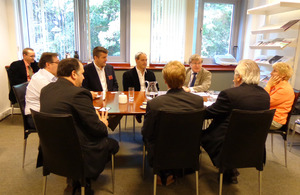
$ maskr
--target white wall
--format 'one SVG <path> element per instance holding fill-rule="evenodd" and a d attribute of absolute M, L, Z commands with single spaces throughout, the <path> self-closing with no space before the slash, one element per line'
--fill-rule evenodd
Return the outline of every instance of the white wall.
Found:
<path fill-rule="evenodd" d="M 150 38 L 151 28 L 151 0 L 131 0 L 130 27 L 130 63 L 131 65 L 135 65 L 135 54 L 139 52 L 143 52 L 147 54 L 148 58 L 148 62 L 149 64 L 150 54 L 150 42 L 151 36 Z"/>
<path fill-rule="evenodd" d="M 1 91 L 0 96 L 0 120 L 6 116 L 11 112 L 9 108 L 10 104 L 8 97 L 9 90 L 8 85 L 8 81 L 6 72 L 4 67 L 10 64 L 14 60 L 18 59 L 17 52 L 17 48 L 15 32 L 14 11 L 14 5 L 13 0 L 0 0 L 0 27 L 1 31 L 0 36 L 0 45 L 1 43 L 0 52 L 0 87 Z"/>

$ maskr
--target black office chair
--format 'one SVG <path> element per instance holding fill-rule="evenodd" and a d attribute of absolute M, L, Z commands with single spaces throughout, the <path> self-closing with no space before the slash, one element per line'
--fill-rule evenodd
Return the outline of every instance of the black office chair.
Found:
<path fill-rule="evenodd" d="M 287 168 L 287 135 L 289 134 L 290 126 L 289 128 L 289 123 L 291 116 L 296 104 L 299 97 L 300 91 L 295 89 L 294 88 L 295 99 L 294 99 L 292 107 L 288 115 L 287 119 L 286 124 L 283 125 L 280 129 L 276 130 L 270 130 L 269 133 L 271 133 L 271 150 L 273 153 L 273 134 L 277 134 L 281 135 L 284 141 L 284 145 L 285 161 L 285 165 Z"/>
<path fill-rule="evenodd" d="M 41 147 L 43 154 L 43 177 L 44 175 L 43 194 L 47 193 L 46 192 L 47 176 L 52 173 L 70 178 L 74 180 L 79 180 L 81 184 L 81 193 L 84 194 L 86 182 L 85 181 L 86 178 L 84 169 L 85 165 L 84 158 L 81 148 L 76 130 L 74 124 L 73 117 L 68 114 L 53 114 L 38 112 L 31 110 L 32 115 L 37 129 L 40 140 Z M 114 156 L 112 153 L 112 178 L 113 192 L 114 190 Z"/>
<path fill-rule="evenodd" d="M 28 123 L 25 113 L 25 98 L 26 90 L 28 83 L 29 82 L 26 82 L 24 83 L 12 86 L 14 92 L 18 103 L 21 111 L 21 114 L 23 119 L 24 135 L 24 142 L 23 157 L 23 161 L 22 166 L 24 169 L 25 156 L 27 143 L 27 139 L 29 135 L 29 134 L 37 132 L 35 128 L 36 127 L 31 127 Z"/>
<path fill-rule="evenodd" d="M 199 165 L 200 143 L 200 136 L 203 124 L 204 116 L 204 110 L 199 110 L 201 111 L 186 113 L 171 113 L 162 111 L 159 113 L 158 122 L 156 125 L 157 130 L 158 133 L 154 150 L 153 164 L 154 180 L 154 195 L 156 194 L 157 175 L 161 170 L 172 169 L 180 169 L 191 168 L 195 170 L 196 176 L 196 194 L 198 195 L 198 175 Z M 143 148 L 143 174 L 144 176 L 145 160 L 145 145 Z"/>
<path fill-rule="evenodd" d="M 12 93 L 11 90 L 12 92 L 12 88 L 11 81 L 8 69 L 9 69 L 9 66 L 5 66 L 5 67 L 7 74 L 9 85 L 9 93 Z M 12 117 L 14 113 L 14 104 L 16 103 L 16 99 L 15 101 L 11 101 L 10 99 L 11 113 Z M 8 95 L 11 96 L 11 95 L 12 94 Z"/>
<path fill-rule="evenodd" d="M 255 167 L 259 172 L 259 192 L 261 195 L 261 188 L 262 172 L 266 157 L 265 148 L 265 144 L 268 133 L 273 117 L 275 110 L 252 111 L 240 110 L 234 109 L 231 114 L 230 120 L 226 136 L 223 145 L 220 156 L 220 162 L 216 165 L 219 169 L 220 174 L 219 193 L 221 195 L 222 193 L 223 173 L 226 169 L 241 168 Z"/>

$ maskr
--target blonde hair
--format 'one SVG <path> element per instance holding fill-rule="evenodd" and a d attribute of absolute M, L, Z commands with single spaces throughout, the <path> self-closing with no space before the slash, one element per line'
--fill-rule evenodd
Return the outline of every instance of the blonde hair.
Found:
<path fill-rule="evenodd" d="M 234 71 L 235 75 L 240 75 L 242 79 L 242 82 L 248 84 L 259 84 L 260 78 L 260 70 L 257 64 L 253 60 L 247 59 L 246 59 L 239 61 L 239 62 L 237 66 Z"/>
<path fill-rule="evenodd" d="M 281 77 L 282 75 L 283 77 L 284 80 L 288 80 L 292 77 L 293 73 L 293 69 L 292 68 L 289 64 L 283 62 L 279 62 L 277 63 L 276 63 L 272 65 L 273 69 L 276 69 Z"/>
<path fill-rule="evenodd" d="M 189 64 L 194 60 L 199 60 L 202 64 L 203 62 L 203 60 L 200 55 L 196 54 L 195 54 L 191 56 L 190 56 L 189 60 Z"/>
<path fill-rule="evenodd" d="M 184 66 L 181 62 L 177 61 L 170 61 L 169 63 L 165 65 L 162 71 L 163 77 L 166 82 L 170 88 L 174 89 L 178 89 L 182 87 L 184 83 L 186 76 L 186 71 Z"/>

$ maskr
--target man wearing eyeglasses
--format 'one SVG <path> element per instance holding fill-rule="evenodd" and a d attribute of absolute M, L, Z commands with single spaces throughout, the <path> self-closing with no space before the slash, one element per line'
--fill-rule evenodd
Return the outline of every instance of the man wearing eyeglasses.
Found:
<path fill-rule="evenodd" d="M 25 111 L 26 118 L 28 122 L 31 127 L 35 127 L 31 116 L 30 108 L 36 111 L 40 111 L 40 93 L 42 88 L 52 82 L 55 82 L 57 79 L 56 74 L 57 76 L 57 67 L 59 62 L 58 55 L 57 53 L 44 52 L 41 57 L 38 65 L 39 67 L 40 68 L 38 72 L 33 75 L 27 87 L 25 99 L 26 102 Z"/>
<path fill-rule="evenodd" d="M 39 69 L 37 62 L 35 60 L 35 53 L 33 49 L 29 48 L 25 48 L 23 51 L 23 59 L 21 60 L 16 61 L 12 62 L 8 70 L 8 74 L 11 86 L 23 83 L 30 80 L 33 74 L 37 72 Z M 9 100 L 10 100 L 13 105 L 17 102 L 13 91 L 11 87 L 10 91 L 9 96 Z"/>
<path fill-rule="evenodd" d="M 186 79 L 183 87 L 185 91 L 190 92 L 200 92 L 207 91 L 209 88 L 211 84 L 211 72 L 203 68 L 202 67 L 203 59 L 197 54 L 195 54 L 190 57 L 189 62 L 190 67 L 186 70 Z"/>

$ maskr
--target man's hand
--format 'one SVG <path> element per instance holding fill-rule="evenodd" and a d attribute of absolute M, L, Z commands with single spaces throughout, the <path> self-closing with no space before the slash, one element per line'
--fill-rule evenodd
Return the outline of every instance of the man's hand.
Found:
<path fill-rule="evenodd" d="M 98 111 L 97 109 L 96 112 L 100 121 L 102 121 L 107 127 L 108 125 L 108 120 L 107 122 L 108 114 L 108 110 L 106 111 L 101 111 L 101 116 Z"/>
<path fill-rule="evenodd" d="M 182 88 L 187 92 L 191 92 L 190 88 L 183 86 Z"/>
<path fill-rule="evenodd" d="M 95 99 L 97 97 L 98 93 L 93 91 L 90 91 L 91 94 L 93 99 Z"/>

